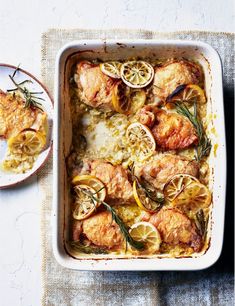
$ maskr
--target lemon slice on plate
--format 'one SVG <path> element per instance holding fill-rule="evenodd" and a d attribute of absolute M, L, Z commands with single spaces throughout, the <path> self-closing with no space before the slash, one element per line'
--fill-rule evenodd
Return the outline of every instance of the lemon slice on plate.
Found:
<path fill-rule="evenodd" d="M 189 185 L 193 182 L 199 182 L 198 179 L 190 175 L 186 174 L 176 174 L 166 183 L 163 190 L 165 199 L 171 202 Z"/>
<path fill-rule="evenodd" d="M 159 250 L 161 242 L 162 241 L 159 233 L 155 226 L 148 222 L 139 222 L 137 223 L 133 224 L 129 231 L 130 235 L 135 241 L 142 242 L 144 243 L 145 248 L 143 252 L 146 253 L 151 254 L 155 253 Z"/>
<path fill-rule="evenodd" d="M 135 88 L 142 88 L 148 85 L 153 80 L 154 74 L 154 70 L 152 66 L 148 63 L 144 61 L 129 61 L 123 64 L 122 65 L 120 71 L 123 82 L 130 87 Z"/>
<path fill-rule="evenodd" d="M 97 198 L 101 201 L 102 201 L 105 199 L 106 195 L 106 190 L 105 186 L 99 179 L 94 176 L 88 175 L 78 175 L 73 178 L 72 183 L 74 185 L 82 185 L 80 184 L 86 185 L 92 188 L 95 192 L 94 196 Z"/>
<path fill-rule="evenodd" d="M 7 143 L 8 145 L 9 151 L 14 154 L 19 154 L 34 155 L 39 154 L 42 150 L 46 143 L 46 137 L 41 133 L 35 130 L 31 129 L 27 129 L 22 131 L 18 134 L 9 138 Z"/>
<path fill-rule="evenodd" d="M 89 186 L 84 184 L 79 184 L 81 185 L 77 185 L 74 187 L 75 197 L 75 208 L 73 211 L 73 218 L 77 220 L 82 220 L 87 218 L 88 217 L 96 210 L 100 203 L 95 199 L 93 199 L 91 195 L 96 195 L 96 190 Z"/>
<path fill-rule="evenodd" d="M 195 103 L 201 105 L 206 103 L 206 97 L 203 89 L 197 85 L 193 84 L 188 84 L 190 85 L 181 85 L 178 87 L 176 89 L 167 99 L 167 102 L 166 107 L 168 108 L 172 108 L 174 107 L 174 103 L 180 103 L 182 102 L 187 104 L 192 105 Z"/>
<path fill-rule="evenodd" d="M 172 205 L 182 209 L 185 210 L 195 210 L 206 208 L 210 205 L 211 201 L 211 194 L 208 188 L 204 185 L 199 182 L 192 182 L 192 183 L 185 187 L 184 190 L 176 196 L 172 202 Z"/>
<path fill-rule="evenodd" d="M 100 68 L 102 72 L 110 77 L 118 79 L 121 78 L 120 73 L 120 69 L 122 64 L 120 62 L 116 61 L 111 61 L 109 62 L 101 63 L 100 66 Z"/>
<path fill-rule="evenodd" d="M 135 200 L 137 204 L 141 209 L 146 211 L 149 212 L 156 212 L 160 207 L 161 203 L 156 200 L 144 190 L 144 188 L 141 188 L 135 180 L 133 183 L 133 193 Z"/>
<path fill-rule="evenodd" d="M 143 161 L 145 160 L 153 154 L 156 148 L 156 143 L 154 138 L 150 130 L 144 125 L 138 122 L 134 122 L 128 126 L 126 133 L 126 137 L 131 147 L 131 152 L 139 161 Z"/>

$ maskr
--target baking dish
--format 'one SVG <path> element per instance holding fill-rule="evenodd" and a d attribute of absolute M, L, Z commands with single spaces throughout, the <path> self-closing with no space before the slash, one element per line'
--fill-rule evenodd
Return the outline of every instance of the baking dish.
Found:
<path fill-rule="evenodd" d="M 212 47 L 202 42 L 186 41 L 155 41 L 151 40 L 123 41 L 77 41 L 67 44 L 59 51 L 56 61 L 55 84 L 55 103 L 54 158 L 53 173 L 54 171 L 53 192 L 53 248 L 55 257 L 60 264 L 68 268 L 82 270 L 196 270 L 206 268 L 215 263 L 221 252 L 223 239 L 224 217 L 225 206 L 226 164 L 223 98 L 222 83 L 222 72 L 221 63 L 218 55 Z M 210 188 L 213 192 L 213 205 L 209 228 L 210 244 L 206 252 L 192 257 L 184 258 L 169 258 L 165 257 L 157 258 L 100 258 L 89 257 L 82 259 L 76 259 L 67 253 L 65 243 L 68 233 L 68 206 L 69 201 L 65 161 L 69 151 L 72 138 L 72 131 L 68 91 L 69 75 L 73 63 L 80 59 L 94 60 L 98 58 L 103 60 L 132 58 L 137 56 L 142 58 L 161 57 L 183 57 L 198 61 L 203 68 L 205 75 L 205 84 L 208 100 L 207 113 L 209 120 L 208 130 L 213 131 L 210 135 L 213 147 L 209 158 L 210 170 Z"/>

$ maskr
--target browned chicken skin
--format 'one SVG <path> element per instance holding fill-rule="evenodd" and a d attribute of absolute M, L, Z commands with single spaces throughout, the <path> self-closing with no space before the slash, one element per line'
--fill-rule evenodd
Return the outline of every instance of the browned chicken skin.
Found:
<path fill-rule="evenodd" d="M 144 165 L 135 167 L 135 173 L 138 177 L 142 177 L 156 188 L 162 190 L 166 182 L 174 175 L 179 173 L 183 173 L 191 175 L 197 177 L 198 175 L 199 166 L 197 162 L 182 156 L 170 154 L 162 154 L 158 155 L 155 155 L 153 160 L 145 163 Z"/>
<path fill-rule="evenodd" d="M 112 101 L 112 93 L 115 85 L 117 81 L 106 75 L 102 72 L 99 65 L 95 65 L 87 61 L 81 61 L 77 66 L 76 72 L 78 76 L 76 80 L 77 85 L 80 91 L 80 97 L 83 102 L 88 105 L 95 108 L 99 108 L 103 110 L 113 110 Z"/>
<path fill-rule="evenodd" d="M 197 232 L 195 224 L 185 215 L 177 209 L 161 209 L 159 212 L 154 214 L 150 217 L 149 222 L 153 224 L 159 231 L 164 242 L 172 245 L 185 244 L 193 248 L 195 252 L 199 252 L 202 246 L 202 238 Z"/>
<path fill-rule="evenodd" d="M 175 61 L 168 63 L 161 67 L 156 68 L 155 72 L 154 81 L 154 87 L 153 92 L 155 96 L 164 101 L 165 101 L 168 96 L 180 85 L 193 84 L 197 84 L 201 82 L 202 78 L 202 73 L 200 67 L 195 63 L 184 60 Z"/>
<path fill-rule="evenodd" d="M 186 118 L 176 113 L 168 112 L 164 110 L 151 105 L 147 105 L 139 111 L 139 122 L 146 125 L 150 128 L 158 146 L 165 150 L 170 150 L 183 149 L 189 147 L 189 146 L 198 142 L 198 137 L 195 129 L 191 122 Z"/>
<path fill-rule="evenodd" d="M 105 185 L 107 189 L 107 200 L 113 204 L 118 203 L 123 204 L 132 202 L 136 202 L 133 197 L 132 186 L 128 178 L 128 174 L 126 170 L 121 166 L 114 166 L 110 163 L 99 159 L 97 160 L 84 160 L 82 169 L 80 170 L 80 174 L 89 174 L 95 176 L 102 181 Z"/>
<path fill-rule="evenodd" d="M 120 231 L 119 227 L 112 218 L 112 216 L 110 212 L 105 211 L 96 214 L 87 219 L 83 221 L 83 234 L 85 234 L 89 241 L 98 246 L 101 246 L 109 248 L 117 247 L 121 245 L 123 241 L 123 237 Z"/>
<path fill-rule="evenodd" d="M 22 99 L 18 98 L 14 98 L 12 95 L 6 94 L 1 91 L 0 94 L 0 137 L 8 138 L 16 134 L 25 129 L 32 127 L 40 111 L 36 109 L 32 110 L 31 108 L 24 108 L 25 104 L 23 103 Z"/>

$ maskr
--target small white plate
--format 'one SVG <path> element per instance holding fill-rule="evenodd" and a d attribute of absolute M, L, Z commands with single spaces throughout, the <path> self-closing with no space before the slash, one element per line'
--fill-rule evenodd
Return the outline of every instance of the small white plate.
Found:
<path fill-rule="evenodd" d="M 8 188 L 19 183 L 24 181 L 30 177 L 38 171 L 43 165 L 46 161 L 51 151 L 52 145 L 52 136 L 53 114 L 53 101 L 44 85 L 39 81 L 32 75 L 24 70 L 20 68 L 16 73 L 14 78 L 18 83 L 27 79 L 33 83 L 27 83 L 27 87 L 30 91 L 39 92 L 43 93 L 37 96 L 45 100 L 39 100 L 48 116 L 48 137 L 46 146 L 44 150 L 39 155 L 33 166 L 30 170 L 25 173 L 19 174 L 14 173 L 6 172 L 0 169 L 0 189 Z M 16 88 L 10 79 L 9 75 L 12 75 L 17 67 L 11 65 L 5 64 L 0 64 L 0 90 L 5 92 L 9 89 Z M 6 140 L 0 138 L 0 164 L 4 158 L 7 147 Z"/>

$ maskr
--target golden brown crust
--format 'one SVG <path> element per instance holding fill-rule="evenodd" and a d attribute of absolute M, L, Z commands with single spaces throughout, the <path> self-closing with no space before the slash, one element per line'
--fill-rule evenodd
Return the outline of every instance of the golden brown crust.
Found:
<path fill-rule="evenodd" d="M 25 108 L 22 99 L 18 97 L 14 97 L 11 95 L 0 92 L 0 136 L 6 138 L 6 139 L 18 133 L 23 130 L 31 127 L 35 121 L 37 117 L 39 112 L 37 109 Z"/>
<path fill-rule="evenodd" d="M 117 81 L 106 75 L 102 72 L 99 65 L 95 65 L 87 61 L 83 61 L 78 64 L 76 68 L 77 75 L 76 82 L 79 90 L 81 101 L 90 106 L 95 108 L 99 108 L 103 110 L 113 110 L 112 101 L 112 93 L 114 89 L 114 85 L 115 85 Z"/>
<path fill-rule="evenodd" d="M 178 173 L 183 173 L 191 175 L 197 177 L 198 175 L 199 165 L 194 159 L 193 161 L 186 157 L 170 154 L 158 154 L 160 155 L 155 155 L 151 161 L 147 162 L 143 165 L 135 167 L 135 173 L 138 177 L 142 177 L 156 188 L 162 191 L 166 182 L 174 175 Z"/>
<path fill-rule="evenodd" d="M 202 72 L 200 68 L 197 64 L 190 62 L 186 60 L 175 60 L 155 69 L 154 84 L 153 94 L 163 101 L 165 101 L 168 96 L 180 85 L 193 84 L 199 84 L 202 79 Z"/>
<path fill-rule="evenodd" d="M 83 234 L 94 244 L 98 246 L 101 246 L 106 247 L 110 249 L 121 245 L 123 241 L 123 237 L 120 231 L 119 227 L 112 218 L 112 216 L 110 212 L 104 211 L 90 217 L 90 218 L 83 221 Z"/>
<path fill-rule="evenodd" d="M 111 202 L 112 204 L 117 203 L 123 204 L 133 202 L 135 202 L 133 195 L 132 186 L 129 180 L 127 171 L 120 165 L 114 166 L 110 163 L 106 161 L 101 160 L 85 160 L 83 163 L 83 168 L 81 169 L 80 174 L 89 174 L 94 176 L 101 180 L 105 185 L 107 189 L 107 200 Z"/>
<path fill-rule="evenodd" d="M 195 252 L 199 252 L 202 246 L 202 238 L 197 232 L 195 224 L 185 215 L 180 211 L 176 209 L 161 209 L 159 212 L 151 216 L 149 222 L 153 224 L 159 231 L 164 242 L 173 245 L 183 244 L 189 246 L 193 248 Z"/>

